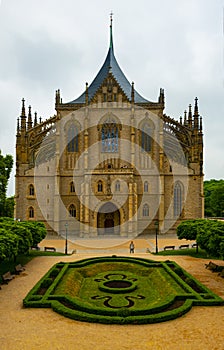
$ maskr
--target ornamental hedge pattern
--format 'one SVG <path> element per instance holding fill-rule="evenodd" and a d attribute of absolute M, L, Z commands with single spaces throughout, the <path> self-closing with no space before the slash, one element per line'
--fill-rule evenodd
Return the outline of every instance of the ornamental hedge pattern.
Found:
<path fill-rule="evenodd" d="M 51 308 L 60 314 L 75 320 L 109 324 L 140 324 L 155 323 L 174 319 L 186 313 L 194 306 L 201 306 L 224 305 L 224 300 L 207 288 L 173 261 L 159 262 L 140 258 L 122 257 L 112 256 L 86 259 L 68 263 L 60 262 L 53 266 L 40 280 L 27 295 L 23 301 L 24 307 Z"/>

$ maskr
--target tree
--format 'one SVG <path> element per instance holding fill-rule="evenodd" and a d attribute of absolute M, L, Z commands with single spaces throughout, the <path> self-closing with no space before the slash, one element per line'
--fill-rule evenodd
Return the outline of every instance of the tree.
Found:
<path fill-rule="evenodd" d="M 0 151 L 0 216 L 7 216 L 6 207 L 6 197 L 8 182 L 12 168 L 13 164 L 13 159 L 11 155 L 7 155 L 4 157 L 1 153 L 1 149 Z"/>
<path fill-rule="evenodd" d="M 212 179 L 208 181 L 204 181 L 204 188 L 205 208 L 205 216 L 210 217 L 217 217 L 224 216 L 224 180 L 218 180 Z"/>
<path fill-rule="evenodd" d="M 200 248 L 206 251 L 210 255 L 224 257 L 224 223 L 220 221 L 216 220 L 198 219 L 200 220 L 191 220 L 183 221 L 177 228 L 177 235 L 179 239 L 195 240 Z"/>
<path fill-rule="evenodd" d="M 43 223 L 26 221 L 16 221 L 11 218 L 7 217 L 0 217 L 0 260 L 11 259 L 12 257 L 15 259 L 17 255 L 26 254 L 33 245 L 37 245 L 45 237 L 47 232 L 45 227 Z"/>
<path fill-rule="evenodd" d="M 222 183 L 220 183 L 219 186 L 215 187 L 215 188 L 211 194 L 210 199 L 210 203 L 214 213 L 217 214 L 214 216 L 219 217 L 223 217 L 224 215 L 224 182 Z"/>
<path fill-rule="evenodd" d="M 5 228 L 0 228 L 0 261 L 13 258 L 14 258 L 14 260 L 18 253 L 19 239 L 17 235 L 16 234 L 10 233 L 10 231 Z"/>
<path fill-rule="evenodd" d="M 32 236 L 32 245 L 35 246 L 40 242 L 46 237 L 47 232 L 46 228 L 44 224 L 40 222 L 30 221 L 21 221 L 20 224 L 21 225 L 24 227 L 28 229 Z"/>
<path fill-rule="evenodd" d="M 7 215 L 7 217 L 13 218 L 14 216 L 14 209 L 15 203 L 14 196 L 12 196 L 7 198 L 6 197 L 5 206 L 5 215 Z"/>

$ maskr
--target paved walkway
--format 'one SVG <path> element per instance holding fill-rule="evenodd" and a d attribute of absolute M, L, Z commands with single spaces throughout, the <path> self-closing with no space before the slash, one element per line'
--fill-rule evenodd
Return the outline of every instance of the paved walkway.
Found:
<path fill-rule="evenodd" d="M 224 307 L 195 307 L 185 315 L 178 319 L 158 324 L 121 326 L 122 325 L 105 325 L 74 321 L 58 314 L 49 309 L 25 309 L 22 305 L 22 300 L 37 282 L 49 269 L 52 265 L 60 261 L 75 261 L 89 257 L 102 256 L 122 251 L 129 257 L 128 242 L 116 247 L 109 247 L 109 251 L 96 254 L 94 247 L 91 254 L 85 248 L 69 242 L 69 249 L 78 249 L 78 253 L 68 256 L 52 256 L 35 258 L 26 266 L 26 270 L 7 285 L 3 285 L 0 291 L 0 350 L 109 350 L 208 350 L 224 350 Z M 207 260 L 181 256 L 170 257 L 217 294 L 224 298 L 224 280 L 215 273 L 209 271 L 203 266 Z M 138 250 L 145 249 L 152 243 L 150 238 L 145 240 L 135 239 L 136 252 L 133 256 L 160 260 L 166 260 L 170 258 L 157 256 L 146 253 L 139 253 Z M 41 247 L 52 245 L 63 251 L 65 241 L 58 239 L 51 239 L 47 239 L 40 243 Z M 160 239 L 160 245 L 165 244 L 168 238 Z"/>
<path fill-rule="evenodd" d="M 90 254 L 95 253 L 100 254 L 105 253 L 112 254 L 116 251 L 116 254 L 125 254 L 129 252 L 129 246 L 131 239 L 129 238 L 119 238 L 81 239 L 74 239 L 70 238 L 73 240 L 68 239 L 68 252 L 71 253 L 74 251 L 77 253 L 85 253 Z M 135 253 L 139 253 L 154 252 L 156 251 L 155 241 L 155 237 L 151 235 L 145 237 L 133 239 L 135 246 Z M 179 240 L 176 235 L 165 235 L 161 236 L 158 236 L 158 249 L 159 251 L 163 250 L 165 246 L 173 245 L 177 248 L 182 244 L 189 244 L 190 246 L 196 241 Z M 39 244 L 39 245 L 42 250 L 46 246 L 53 246 L 60 252 L 65 252 L 65 238 L 61 238 L 53 236 L 46 236 L 48 237 Z"/>

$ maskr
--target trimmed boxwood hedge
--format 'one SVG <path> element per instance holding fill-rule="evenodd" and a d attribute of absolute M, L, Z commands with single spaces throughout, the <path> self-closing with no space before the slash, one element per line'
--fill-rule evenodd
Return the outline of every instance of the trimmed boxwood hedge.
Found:
<path fill-rule="evenodd" d="M 60 314 L 75 320 L 109 324 L 139 324 L 160 322 L 170 320 L 181 316 L 190 310 L 193 305 L 224 305 L 224 300 L 208 289 L 173 261 L 159 262 L 138 258 L 113 256 L 106 257 L 91 258 L 69 263 L 60 262 L 52 267 L 31 290 L 23 301 L 24 307 L 50 307 Z M 106 281 L 114 281 L 118 282 L 123 280 L 128 280 L 133 288 L 119 288 L 102 288 Z M 78 291 L 70 295 L 70 290 L 65 288 L 71 279 L 73 284 L 77 282 L 72 275 L 78 277 L 80 273 L 82 277 L 79 282 Z M 65 290 L 64 295 L 58 294 L 59 290 Z M 77 271 L 78 275 L 73 274 L 73 270 Z"/>

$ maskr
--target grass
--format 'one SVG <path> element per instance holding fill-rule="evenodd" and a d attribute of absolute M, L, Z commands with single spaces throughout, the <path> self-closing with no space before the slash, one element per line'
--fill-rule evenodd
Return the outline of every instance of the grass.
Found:
<path fill-rule="evenodd" d="M 221 257 L 209 255 L 207 252 L 199 248 L 197 253 L 196 248 L 191 248 L 189 249 L 180 249 L 161 251 L 156 254 L 162 256 L 179 256 L 177 255 L 184 256 L 190 256 L 195 258 L 204 259 L 211 259 L 222 260 L 222 258 Z M 155 253 L 151 253 L 154 254 L 155 256 Z"/>

